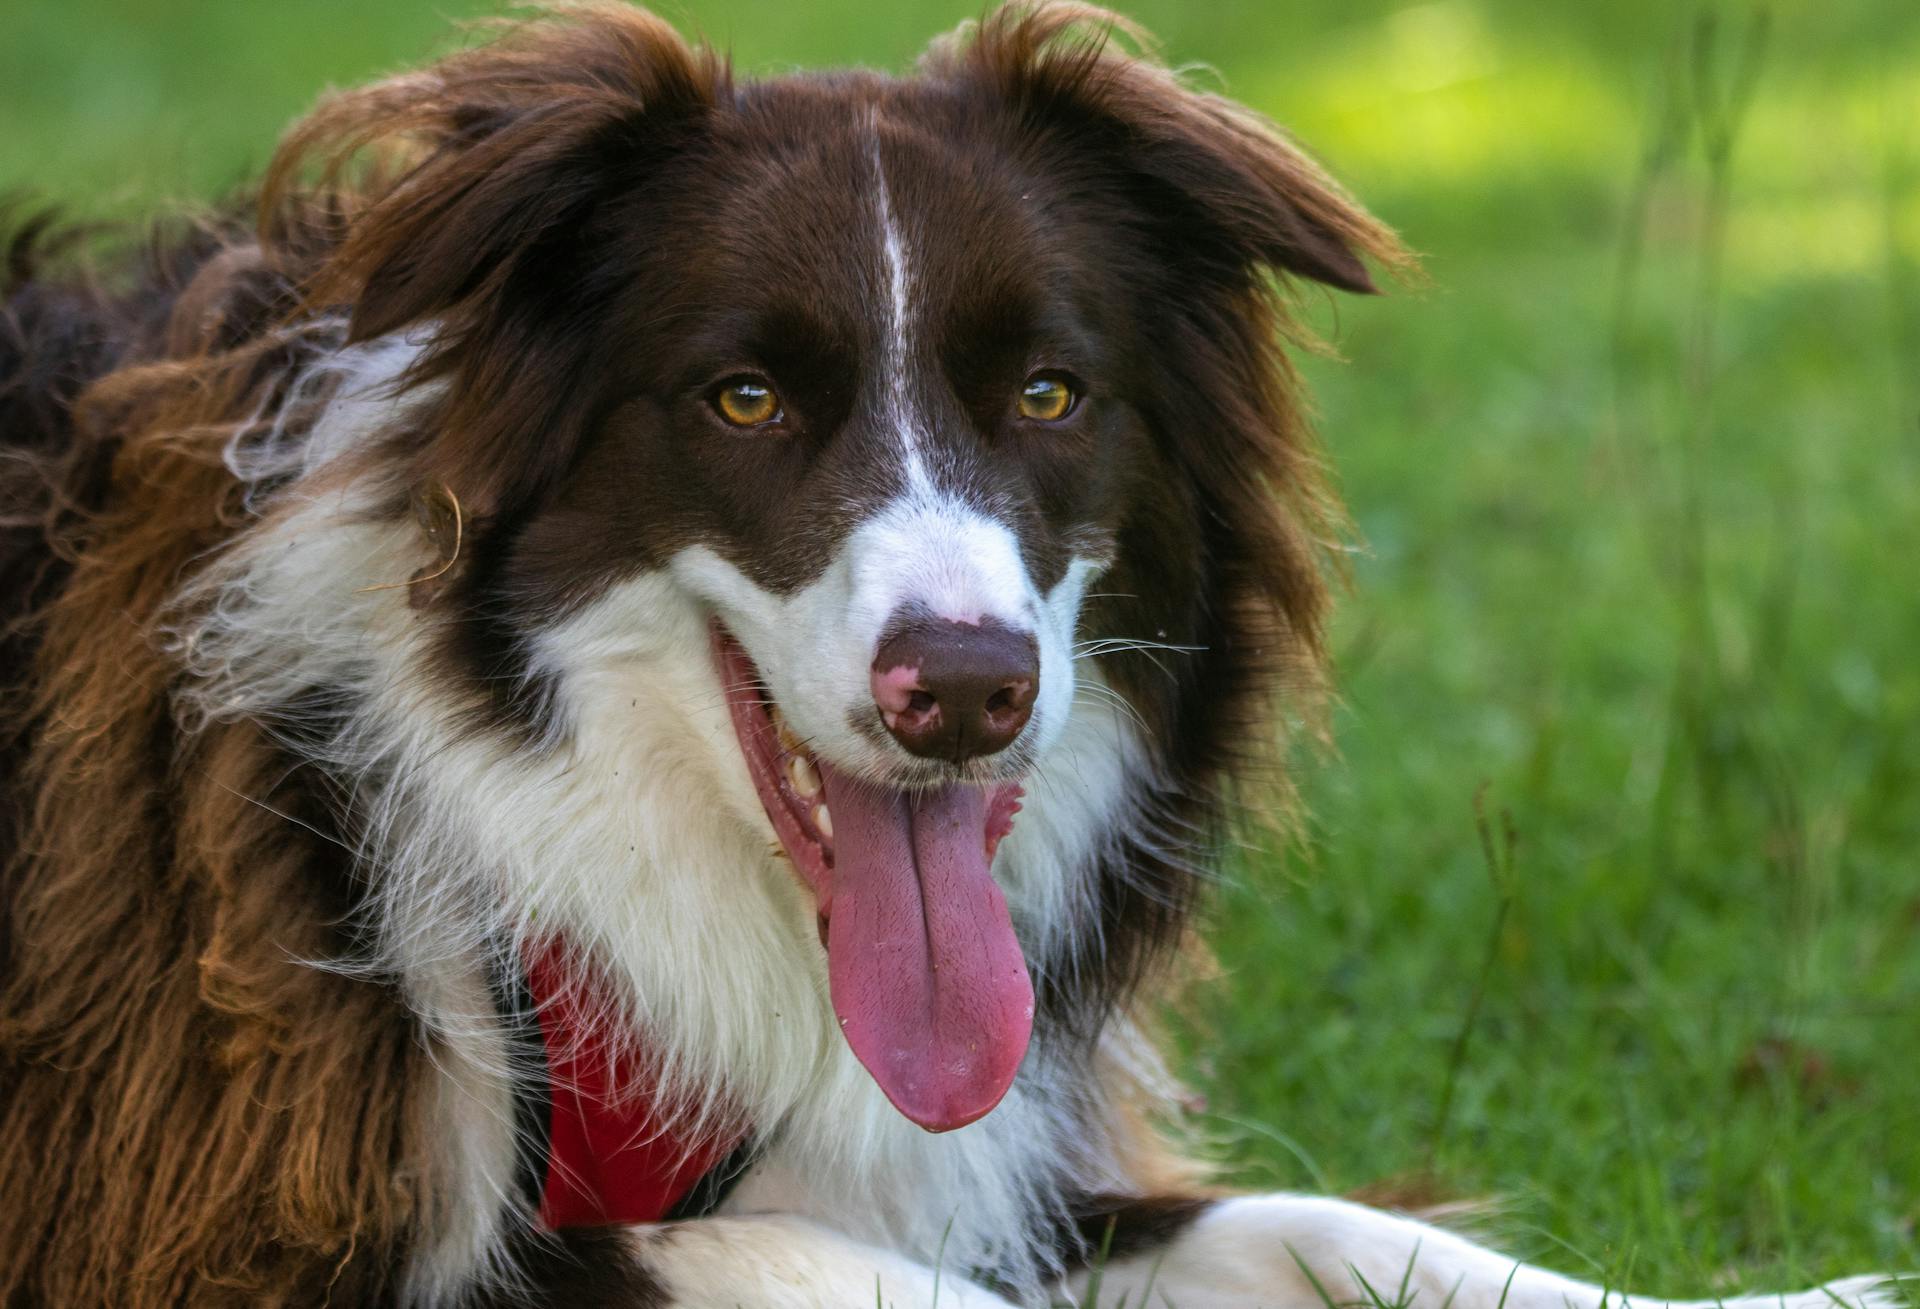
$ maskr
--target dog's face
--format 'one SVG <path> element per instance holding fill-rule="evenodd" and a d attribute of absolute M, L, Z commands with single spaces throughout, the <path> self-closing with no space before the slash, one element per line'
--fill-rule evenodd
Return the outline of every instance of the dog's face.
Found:
<path fill-rule="evenodd" d="M 1107 264 L 1125 230 L 1084 194 L 1097 186 L 1063 143 L 968 119 L 964 102 L 861 85 L 774 84 L 757 88 L 613 208 L 621 287 L 608 330 L 624 338 L 606 412 L 547 510 L 527 530 L 522 555 L 529 590 L 577 594 L 603 579 L 663 568 L 713 609 L 725 643 L 737 641 L 798 738 L 834 771 L 895 789 L 1017 782 L 1060 729 L 1074 697 L 1071 646 L 1084 581 L 1107 562 L 1150 449 L 1136 393 L 1146 317 Z"/>
<path fill-rule="evenodd" d="M 1353 243 L 1373 231 L 1291 150 L 1218 102 L 1187 92 L 1161 70 L 1084 45 L 1051 48 L 1046 24 L 1009 15 L 911 81 L 860 75 L 775 81 L 738 89 L 672 42 L 592 82 L 644 81 L 624 110 L 576 114 L 564 103 L 456 112 L 450 142 L 362 226 L 357 334 L 432 318 L 440 337 L 425 376 L 444 375 L 451 397 L 422 460 L 481 510 L 455 599 L 486 620 L 452 627 L 482 683 L 636 577 L 667 587 L 707 624 L 708 669 L 735 731 L 710 743 L 717 775 L 749 775 L 768 831 L 814 901 L 840 1030 L 896 1106 L 927 1128 L 955 1128 L 988 1111 L 1007 1088 L 1027 1046 L 1035 996 L 991 862 L 1021 803 L 1022 784 L 1065 730 L 1076 703 L 1076 643 L 1093 579 L 1115 581 L 1094 636 L 1186 644 L 1245 641 L 1255 565 L 1312 570 L 1273 504 L 1286 502 L 1292 420 L 1275 381 L 1264 279 L 1279 268 L 1364 290 Z M 1224 650 L 1207 676 L 1130 697 L 1141 723 L 1176 730 L 1191 700 L 1239 698 L 1253 653 Z M 1180 784 L 1179 750 L 1163 742 L 1159 760 Z"/>
<path fill-rule="evenodd" d="M 1150 312 L 1112 272 L 1126 222 L 1065 142 L 975 117 L 957 97 L 889 94 L 876 85 L 761 87 L 613 207 L 622 284 L 608 329 L 626 341 L 604 419 L 515 547 L 507 585 L 531 595 L 582 594 L 639 572 L 663 572 L 712 614 L 717 676 L 727 684 L 740 750 L 774 831 L 815 898 L 843 1030 L 903 1112 L 928 1126 L 957 1127 L 993 1107 L 1022 1058 L 1032 1017 L 1032 989 L 989 860 L 1017 809 L 1021 781 L 1060 733 L 1075 701 L 1074 640 L 1087 581 L 1105 567 L 1153 459 L 1138 391 Z"/>

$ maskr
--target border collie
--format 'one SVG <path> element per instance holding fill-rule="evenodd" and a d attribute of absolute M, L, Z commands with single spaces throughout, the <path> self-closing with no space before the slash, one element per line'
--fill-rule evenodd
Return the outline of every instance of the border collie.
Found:
<path fill-rule="evenodd" d="M 1178 1092 L 1151 1039 L 1215 845 L 1280 732 L 1322 689 L 1325 550 L 1340 530 L 1285 357 L 1291 302 L 1313 282 L 1360 293 L 1407 260 L 1392 237 L 1271 126 L 1115 42 L 1116 18 L 1077 3 L 1005 8 L 933 46 L 911 77 L 852 72 L 744 81 L 644 11 L 608 4 L 540 14 L 425 69 L 332 97 L 293 129 L 249 206 L 156 241 L 148 258 L 90 280 L 37 222 L 14 239 L 0 343 L 4 875 L 0 883 L 0 1304 L 1001 1306 L 1083 1298 L 1097 1274 L 1107 1303 L 1306 1308 L 1396 1286 L 1438 1306 L 1600 1306 L 1602 1293 L 1408 1218 L 1325 1197 L 1228 1195 L 1177 1147 Z M 1873 1306 L 1891 1294 L 1860 1278 L 1833 1293 Z M 1831 1305 L 1820 1290 L 1740 1304 Z"/>

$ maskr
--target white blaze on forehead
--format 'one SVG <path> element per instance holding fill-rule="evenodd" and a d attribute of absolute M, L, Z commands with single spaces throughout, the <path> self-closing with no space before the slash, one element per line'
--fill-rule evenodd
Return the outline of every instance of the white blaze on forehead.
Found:
<path fill-rule="evenodd" d="M 884 363 L 888 422 L 898 434 L 908 486 L 916 492 L 927 493 L 932 489 L 922 453 L 919 417 L 913 410 L 908 380 L 912 329 L 911 296 L 912 284 L 906 243 L 894 211 L 881 155 L 877 113 L 868 122 L 869 152 L 874 172 L 876 221 L 881 240 L 881 252 L 887 278 L 887 290 Z"/>

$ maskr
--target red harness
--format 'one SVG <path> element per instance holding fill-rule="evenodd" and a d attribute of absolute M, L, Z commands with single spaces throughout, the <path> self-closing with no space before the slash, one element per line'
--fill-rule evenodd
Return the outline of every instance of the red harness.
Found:
<path fill-rule="evenodd" d="M 630 1047 L 610 1048 L 590 1009 L 593 987 L 577 975 L 567 952 L 555 943 L 528 952 L 525 976 L 540 1027 L 547 1068 L 547 1147 L 538 1218 L 547 1229 L 660 1221 L 667 1216 L 744 1141 L 745 1133 L 691 1141 L 675 1132 L 650 1098 L 628 1090 L 648 1074 Z"/>

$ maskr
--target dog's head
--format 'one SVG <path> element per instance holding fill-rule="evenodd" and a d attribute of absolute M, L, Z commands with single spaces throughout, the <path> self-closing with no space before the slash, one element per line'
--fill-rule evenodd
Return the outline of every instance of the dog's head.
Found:
<path fill-rule="evenodd" d="M 915 77 L 833 74 L 734 85 L 723 65 L 635 10 L 582 10 L 322 110 L 290 145 L 286 174 L 319 148 L 404 132 L 430 144 L 354 214 L 318 285 L 366 340 L 424 323 L 433 343 L 413 374 L 436 397 L 402 450 L 414 485 L 448 488 L 463 520 L 460 554 L 420 622 L 444 608 L 452 663 L 508 722 L 550 711 L 529 671 L 569 626 L 638 579 L 671 589 L 705 624 L 698 640 L 735 729 L 713 766 L 748 773 L 764 812 L 747 819 L 777 838 L 815 904 L 841 1030 L 896 1106 L 925 1127 L 952 1128 L 987 1112 L 1006 1089 L 1027 1045 L 1034 994 L 991 863 L 1030 776 L 1092 691 L 1122 698 L 1146 739 L 1141 789 L 1207 794 L 1230 751 L 1229 728 L 1274 669 L 1312 664 L 1322 600 L 1317 549 L 1326 514 L 1277 350 L 1281 300 L 1295 278 L 1370 291 L 1362 254 L 1393 260 L 1392 240 L 1268 126 L 1112 45 L 1110 17 L 1076 4 L 1004 10 L 933 50 Z"/>

